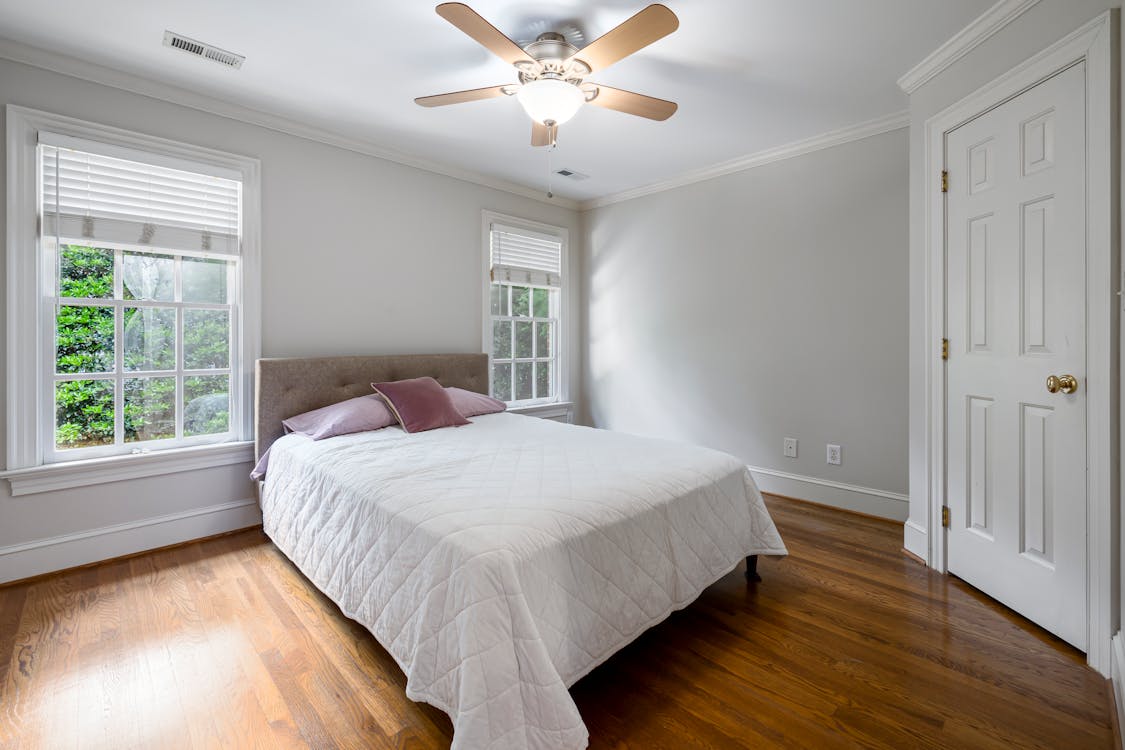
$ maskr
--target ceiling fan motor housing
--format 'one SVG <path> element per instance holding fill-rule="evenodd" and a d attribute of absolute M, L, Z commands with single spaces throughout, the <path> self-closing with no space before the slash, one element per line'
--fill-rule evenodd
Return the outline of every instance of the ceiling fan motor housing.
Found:
<path fill-rule="evenodd" d="M 546 32 L 539 35 L 535 41 L 528 44 L 523 48 L 528 55 L 539 61 L 552 60 L 562 61 L 570 57 L 578 51 L 576 47 L 569 43 L 562 34 L 551 32 Z"/>
<path fill-rule="evenodd" d="M 521 83 L 526 83 L 544 77 L 561 79 L 579 83 L 583 77 L 590 73 L 589 67 L 584 63 L 571 57 L 578 52 L 578 48 L 568 42 L 563 35 L 555 32 L 546 32 L 539 35 L 536 40 L 523 47 L 524 51 L 536 61 L 536 65 L 516 63 Z"/>

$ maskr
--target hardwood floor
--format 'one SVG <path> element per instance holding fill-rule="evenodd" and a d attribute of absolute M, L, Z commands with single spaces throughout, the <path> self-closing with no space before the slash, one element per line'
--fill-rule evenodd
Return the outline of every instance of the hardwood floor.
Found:
<path fill-rule="evenodd" d="M 593 748 L 1067 748 L 1111 748 L 1114 742 L 1108 684 L 1074 650 L 955 579 L 935 575 L 901 554 L 901 526 L 769 497 L 769 505 L 792 555 L 784 560 L 761 559 L 763 583 L 749 587 L 738 570 L 709 588 L 698 601 L 650 631 L 576 685 L 572 691 L 589 729 Z M 315 590 L 259 531 L 250 531 L 0 589 L 0 750 L 40 748 L 448 748 L 452 728 L 443 713 L 405 698 L 403 674 L 374 639 Z"/>

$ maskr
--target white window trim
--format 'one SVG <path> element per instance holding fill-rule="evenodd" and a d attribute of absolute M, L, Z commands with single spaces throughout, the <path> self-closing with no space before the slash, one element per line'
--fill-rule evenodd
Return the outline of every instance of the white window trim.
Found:
<path fill-rule="evenodd" d="M 10 481 L 15 495 L 229 464 L 251 459 L 245 446 L 253 439 L 253 367 L 260 354 L 260 160 L 13 105 L 6 106 L 7 143 L 7 394 L 7 470 L 0 475 Z M 243 186 L 241 269 L 242 281 L 239 327 L 238 370 L 234 379 L 239 392 L 240 408 L 234 418 L 231 443 L 45 464 L 39 410 L 44 379 L 39 347 L 43 327 L 41 297 L 47 283 L 33 248 L 38 246 L 37 144 L 40 130 L 150 153 L 164 158 L 189 160 L 229 170 L 241 175 Z"/>
<path fill-rule="evenodd" d="M 571 314 L 569 278 L 569 232 L 567 228 L 521 218 L 485 209 L 482 213 L 481 252 L 481 301 L 482 321 L 481 330 L 482 352 L 489 355 L 488 373 L 490 395 L 492 375 L 492 323 L 489 303 L 491 286 L 491 228 L 493 223 L 519 230 L 524 230 L 558 239 L 561 244 L 560 256 L 561 286 L 559 291 L 558 352 L 556 365 L 558 384 L 554 398 L 519 403 L 514 409 L 525 410 L 540 406 L 570 402 L 570 373 L 572 362 L 570 346 L 570 323 L 569 318 Z"/>
<path fill-rule="evenodd" d="M 557 401 L 540 404 L 519 405 L 508 409 L 509 412 L 542 418 L 552 418 L 562 416 L 566 418 L 568 422 L 573 421 L 573 403 L 568 401 Z"/>
<path fill-rule="evenodd" d="M 9 481 L 12 495 L 19 496 L 145 477 L 252 462 L 254 457 L 254 442 L 239 441 L 199 446 L 184 447 L 164 450 L 69 461 L 29 468 L 6 471 L 1 476 Z"/>

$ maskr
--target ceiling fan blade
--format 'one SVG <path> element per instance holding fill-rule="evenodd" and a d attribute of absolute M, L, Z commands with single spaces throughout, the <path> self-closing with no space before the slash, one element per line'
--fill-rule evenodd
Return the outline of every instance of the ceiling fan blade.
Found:
<path fill-rule="evenodd" d="M 531 145 L 534 147 L 550 146 L 550 130 L 547 126 L 533 120 L 532 126 Z"/>
<path fill-rule="evenodd" d="M 665 5 L 653 4 L 644 9 L 576 53 L 571 58 L 584 62 L 594 72 L 605 68 L 675 31 L 679 25 L 678 17 Z"/>
<path fill-rule="evenodd" d="M 536 62 L 525 51 L 464 3 L 451 2 L 439 4 L 435 9 L 438 14 L 500 58 L 511 64 L 519 62 Z"/>
<path fill-rule="evenodd" d="M 678 109 L 677 103 L 623 90 L 617 89 L 599 84 L 592 84 L 598 88 L 598 94 L 592 99 L 588 100 L 588 103 L 609 109 L 658 121 L 668 120 Z"/>
<path fill-rule="evenodd" d="M 415 98 L 415 103 L 425 107 L 435 107 L 461 103 L 497 97 L 505 95 L 504 89 L 509 88 L 508 86 L 493 86 L 488 87 Z"/>

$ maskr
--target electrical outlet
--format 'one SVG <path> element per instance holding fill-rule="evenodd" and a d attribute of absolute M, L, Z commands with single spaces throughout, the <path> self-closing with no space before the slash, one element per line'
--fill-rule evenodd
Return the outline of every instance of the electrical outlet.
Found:
<path fill-rule="evenodd" d="M 842 451 L 840 445 L 828 444 L 827 447 L 827 463 L 833 465 L 841 465 L 842 461 Z"/>
<path fill-rule="evenodd" d="M 785 438 L 783 445 L 783 455 L 786 457 L 797 458 L 798 452 L 798 440 L 794 438 Z"/>

